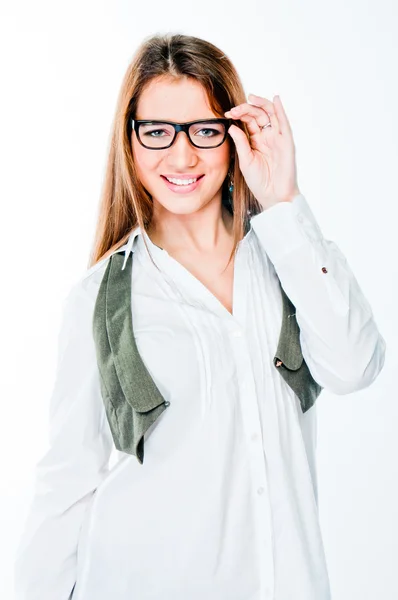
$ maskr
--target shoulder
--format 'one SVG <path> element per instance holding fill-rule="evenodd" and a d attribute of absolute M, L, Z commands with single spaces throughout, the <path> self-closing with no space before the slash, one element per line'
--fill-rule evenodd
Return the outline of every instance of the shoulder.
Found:
<path fill-rule="evenodd" d="M 68 312 L 77 308 L 85 309 L 91 312 L 94 308 L 100 285 L 110 259 L 112 255 L 125 249 L 124 245 L 122 247 L 90 267 L 80 274 L 71 285 L 64 301 L 64 310 Z"/>

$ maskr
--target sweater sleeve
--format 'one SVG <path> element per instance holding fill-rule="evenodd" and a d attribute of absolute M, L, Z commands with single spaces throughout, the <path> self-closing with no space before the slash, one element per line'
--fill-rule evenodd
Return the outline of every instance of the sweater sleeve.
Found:
<path fill-rule="evenodd" d="M 66 299 L 58 339 L 57 371 L 50 401 L 49 422 L 49 447 L 36 465 L 34 491 L 22 535 L 18 545 L 14 567 L 15 600 L 68 600 L 72 593 L 76 578 L 77 550 L 80 528 L 94 492 L 108 473 L 112 442 L 101 395 L 92 329 L 93 301 L 80 281 L 73 286 Z"/>
<path fill-rule="evenodd" d="M 278 203 L 251 218 L 251 225 L 262 247 L 273 264 L 283 289 L 296 308 L 296 317 L 300 330 L 300 340 L 303 356 L 314 379 L 326 389 L 336 394 L 347 394 L 369 386 L 381 371 L 385 360 L 386 343 L 377 326 L 371 307 L 341 250 L 333 241 L 325 239 L 310 207 L 303 195 L 299 194 L 290 202 Z"/>

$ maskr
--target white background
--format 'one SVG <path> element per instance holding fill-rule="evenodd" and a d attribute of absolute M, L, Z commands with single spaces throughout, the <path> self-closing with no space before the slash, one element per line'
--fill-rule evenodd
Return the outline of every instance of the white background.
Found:
<path fill-rule="evenodd" d="M 218 45 L 235 63 L 246 90 L 271 99 L 279 93 L 291 124 L 296 145 L 299 188 L 310 204 L 326 237 L 339 244 L 373 308 L 375 319 L 387 343 L 386 364 L 371 388 L 346 396 L 335 396 L 324 390 L 318 401 L 318 465 L 320 516 L 334 600 L 397 600 L 398 520 L 398 402 L 393 377 L 397 372 L 397 226 L 398 98 L 397 79 L 398 47 L 397 6 L 393 0 L 336 0 L 329 2 L 305 0 L 218 2 L 204 0 L 194 4 L 175 0 L 146 2 L 83 0 L 29 2 L 25 0 L 0 3 L 0 58 L 1 270 L 1 396 L 0 447 L 1 466 L 0 543 L 0 597 L 12 598 L 13 558 L 27 507 L 34 466 L 47 445 L 47 414 L 55 368 L 57 338 L 63 298 L 87 267 L 93 239 L 113 112 L 122 77 L 137 46 L 146 35 L 169 31 L 200 36 Z"/>

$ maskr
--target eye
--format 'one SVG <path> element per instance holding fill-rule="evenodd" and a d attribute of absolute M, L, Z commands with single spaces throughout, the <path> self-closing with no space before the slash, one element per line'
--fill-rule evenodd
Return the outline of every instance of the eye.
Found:
<path fill-rule="evenodd" d="M 207 135 L 202 135 L 202 137 L 212 137 L 220 133 L 218 130 L 209 128 L 204 128 L 198 131 L 203 132 L 211 132 Z M 194 134 L 197 135 L 197 133 Z"/>
<path fill-rule="evenodd" d="M 143 134 L 146 136 L 151 137 L 162 137 L 164 136 L 155 135 L 151 135 L 161 132 L 165 133 L 165 130 L 161 129 L 156 129 L 158 130 L 147 131 Z"/>

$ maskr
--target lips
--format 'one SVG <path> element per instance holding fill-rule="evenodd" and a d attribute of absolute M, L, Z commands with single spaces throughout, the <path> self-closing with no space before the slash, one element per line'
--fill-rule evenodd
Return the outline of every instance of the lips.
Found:
<path fill-rule="evenodd" d="M 180 180 L 189 179 L 197 179 L 197 181 L 203 177 L 204 177 L 204 174 L 197 176 L 187 176 L 183 177 L 181 176 L 177 177 L 177 176 L 171 178 L 176 179 L 182 179 Z M 167 180 L 167 177 L 163 175 L 161 175 L 161 177 Z"/>
<path fill-rule="evenodd" d="M 185 195 L 190 193 L 197 189 L 201 185 L 201 181 L 205 175 L 200 175 L 194 183 L 186 184 L 175 184 L 169 181 L 164 175 L 160 176 L 163 178 L 165 184 L 168 188 L 170 190 L 174 193 L 181 195 Z"/>

